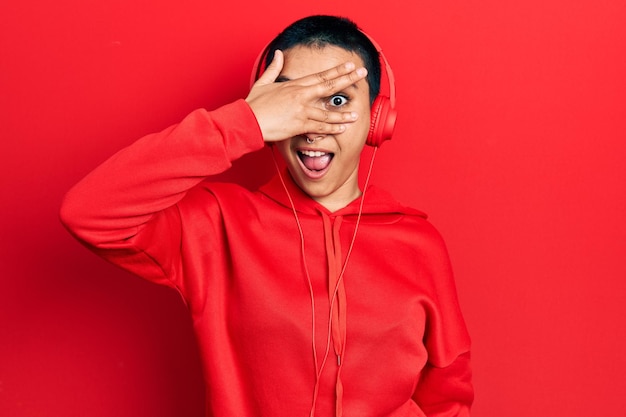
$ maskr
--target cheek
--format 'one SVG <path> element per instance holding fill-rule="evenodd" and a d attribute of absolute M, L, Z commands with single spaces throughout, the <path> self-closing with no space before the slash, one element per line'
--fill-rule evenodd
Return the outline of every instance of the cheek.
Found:
<path fill-rule="evenodd" d="M 355 122 L 351 124 L 347 125 L 346 133 L 345 131 L 343 135 L 350 137 L 351 142 L 360 143 L 364 144 L 370 129 L 370 112 L 368 108 L 359 112 L 359 119 Z"/>

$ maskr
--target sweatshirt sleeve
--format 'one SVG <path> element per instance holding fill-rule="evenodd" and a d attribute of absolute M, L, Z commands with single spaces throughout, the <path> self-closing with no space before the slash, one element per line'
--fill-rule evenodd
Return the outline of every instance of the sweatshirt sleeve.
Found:
<path fill-rule="evenodd" d="M 427 307 L 427 322 L 424 338 L 424 343 L 428 352 L 428 360 L 421 372 L 419 381 L 413 396 L 415 401 L 428 417 L 469 417 L 474 395 L 470 363 L 470 338 L 460 308 L 454 279 L 448 253 L 442 238 L 436 230 L 432 228 L 432 246 L 429 255 L 427 269 L 432 281 L 432 294 L 431 301 Z"/>
<path fill-rule="evenodd" d="M 470 352 L 461 353 L 452 363 L 442 367 L 427 363 L 422 372 L 414 397 L 416 402 L 428 417 L 468 417 L 470 413 L 470 408 L 473 401 L 473 389 L 471 381 Z"/>
<path fill-rule="evenodd" d="M 68 191 L 61 205 L 60 218 L 65 227 L 79 240 L 97 254 L 140 276 L 166 285 L 175 286 L 170 280 L 180 243 L 180 217 L 176 205 L 190 190 L 209 176 L 220 173 L 231 167 L 233 161 L 247 153 L 261 149 L 264 144 L 261 133 L 253 113 L 243 99 L 209 112 L 203 109 L 193 111 L 179 123 L 159 133 L 147 135 L 115 154 Z M 144 249 L 147 242 L 159 241 L 159 250 L 149 252 Z"/>

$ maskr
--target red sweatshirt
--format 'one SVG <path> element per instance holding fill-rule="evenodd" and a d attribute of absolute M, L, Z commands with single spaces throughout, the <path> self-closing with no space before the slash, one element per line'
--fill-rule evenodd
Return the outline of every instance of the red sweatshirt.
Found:
<path fill-rule="evenodd" d="M 303 193 L 285 174 L 284 179 L 294 207 L 278 177 L 254 193 L 235 184 L 207 182 L 209 176 L 225 171 L 236 158 L 265 146 L 260 131 L 249 106 L 241 100 L 211 112 L 197 109 L 176 125 L 160 133 L 146 136 L 113 156 L 68 192 L 61 210 L 62 221 L 75 236 L 102 257 L 146 279 L 177 289 L 190 310 L 200 349 L 207 390 L 207 415 L 216 417 L 291 416 L 344 416 L 349 417 L 468 416 L 473 394 L 469 364 L 469 339 L 459 307 L 446 249 L 441 237 L 421 212 L 398 205 L 390 196 L 374 187 L 367 189 L 352 249 L 361 198 L 332 213 Z"/>

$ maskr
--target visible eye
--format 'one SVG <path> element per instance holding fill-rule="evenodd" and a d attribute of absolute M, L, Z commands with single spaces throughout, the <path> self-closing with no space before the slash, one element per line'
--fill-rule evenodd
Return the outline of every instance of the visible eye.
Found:
<path fill-rule="evenodd" d="M 342 95 L 336 94 L 338 95 L 334 95 L 329 99 L 328 104 L 331 106 L 335 107 L 339 107 L 344 105 L 348 103 L 348 98 L 343 95 Z"/>

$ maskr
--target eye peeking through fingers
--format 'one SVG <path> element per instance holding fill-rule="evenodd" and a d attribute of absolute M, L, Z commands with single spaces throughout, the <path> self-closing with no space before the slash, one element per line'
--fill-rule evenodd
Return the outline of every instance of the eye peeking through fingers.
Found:
<path fill-rule="evenodd" d="M 328 106 L 333 107 L 341 107 L 346 105 L 349 101 L 348 97 L 342 94 L 335 94 L 328 99 L 327 104 Z"/>

